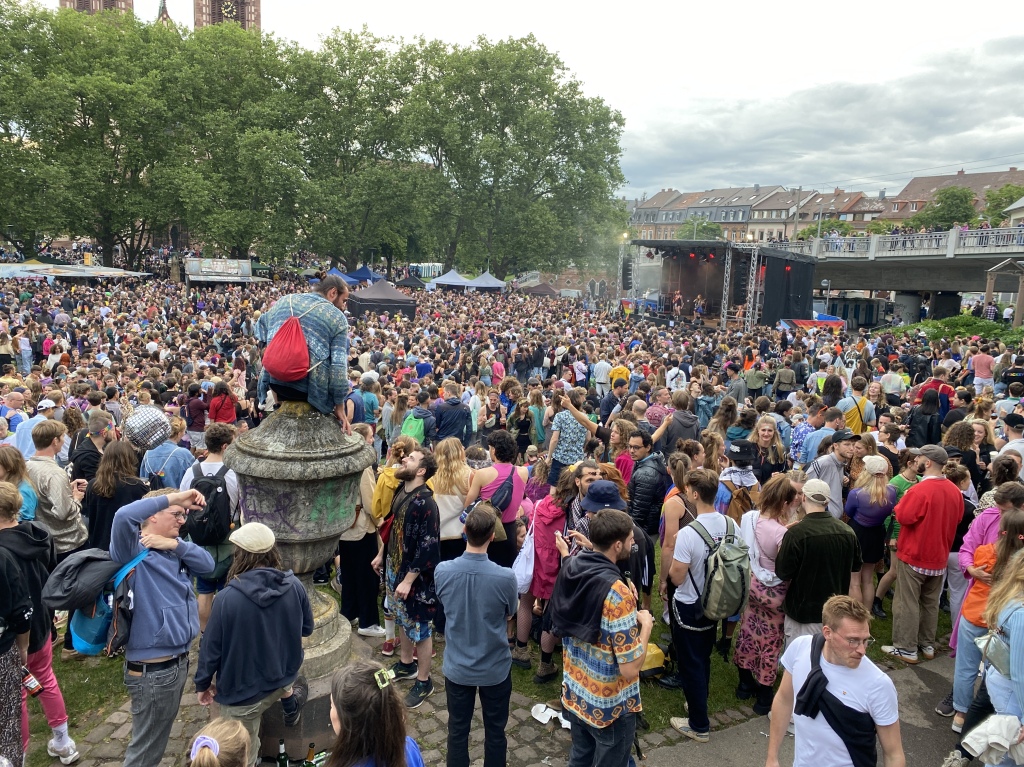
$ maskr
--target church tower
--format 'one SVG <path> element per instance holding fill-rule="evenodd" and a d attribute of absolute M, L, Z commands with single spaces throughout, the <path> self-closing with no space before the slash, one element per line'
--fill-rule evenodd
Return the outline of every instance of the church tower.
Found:
<path fill-rule="evenodd" d="M 171 18 L 167 9 L 166 0 L 161 0 L 159 8 L 157 21 L 165 24 L 169 24 L 173 23 Z"/>
<path fill-rule="evenodd" d="M 246 30 L 261 28 L 261 0 L 194 0 L 195 18 L 195 28 L 223 22 L 238 22 Z"/>
<path fill-rule="evenodd" d="M 77 11 L 92 14 L 108 10 L 133 11 L 134 0 L 60 0 L 60 8 L 70 8 Z"/>

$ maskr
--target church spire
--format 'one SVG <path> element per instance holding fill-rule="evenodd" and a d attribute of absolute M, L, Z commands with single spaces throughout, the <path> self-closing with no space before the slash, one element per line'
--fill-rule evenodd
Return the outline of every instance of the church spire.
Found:
<path fill-rule="evenodd" d="M 166 0 L 161 0 L 159 8 L 158 17 L 157 21 L 165 23 L 173 23 L 167 9 Z"/>

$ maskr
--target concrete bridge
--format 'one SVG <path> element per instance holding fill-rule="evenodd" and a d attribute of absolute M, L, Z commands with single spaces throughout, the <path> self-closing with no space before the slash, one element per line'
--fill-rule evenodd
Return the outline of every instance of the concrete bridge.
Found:
<path fill-rule="evenodd" d="M 1012 271 L 987 277 L 987 271 L 1008 259 L 1024 261 L 1024 227 L 1006 228 L 899 235 L 874 235 L 867 237 L 816 238 L 809 241 L 773 244 L 774 247 L 817 257 L 816 279 L 830 281 L 834 290 L 869 290 L 928 291 L 950 293 L 973 292 L 1017 292 L 1021 281 Z"/>

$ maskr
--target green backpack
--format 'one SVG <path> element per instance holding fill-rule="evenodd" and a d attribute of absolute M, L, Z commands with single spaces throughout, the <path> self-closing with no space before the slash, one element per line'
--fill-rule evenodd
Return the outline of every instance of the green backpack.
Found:
<path fill-rule="evenodd" d="M 425 432 L 424 420 L 418 417 L 412 412 L 404 419 L 401 430 L 401 435 L 407 435 L 416 439 L 419 444 L 423 443 Z"/>

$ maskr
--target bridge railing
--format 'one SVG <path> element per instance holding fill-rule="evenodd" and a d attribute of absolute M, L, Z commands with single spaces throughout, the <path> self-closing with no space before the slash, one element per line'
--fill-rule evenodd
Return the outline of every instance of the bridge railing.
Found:
<path fill-rule="evenodd" d="M 822 259 L 867 258 L 872 259 L 899 258 L 910 254 L 926 256 L 938 256 L 953 257 L 958 254 L 998 254 L 1001 249 L 1024 249 L 1024 226 L 1008 228 L 965 230 L 954 229 L 947 232 L 913 233 L 889 235 L 875 235 L 856 237 L 827 237 L 784 243 L 775 243 L 771 246 L 794 253 L 814 256 Z"/>

